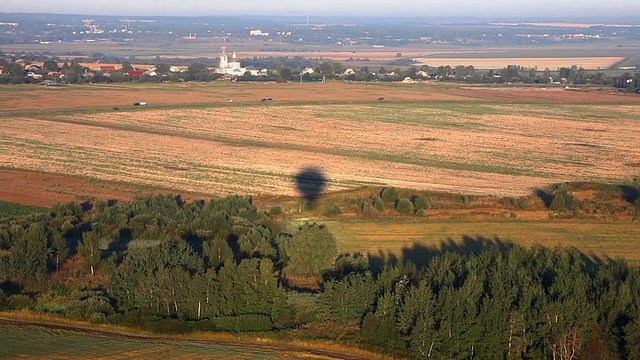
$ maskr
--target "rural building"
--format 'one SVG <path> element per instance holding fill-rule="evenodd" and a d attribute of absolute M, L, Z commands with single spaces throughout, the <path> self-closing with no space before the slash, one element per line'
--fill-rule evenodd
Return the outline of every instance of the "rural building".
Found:
<path fill-rule="evenodd" d="M 304 75 L 308 74 L 310 75 L 315 73 L 314 69 L 309 67 L 310 68 L 306 68 L 302 70 L 301 74 Z"/>
<path fill-rule="evenodd" d="M 269 33 L 263 31 L 259 29 L 253 29 L 249 31 L 251 37 L 252 36 L 269 36 Z"/>
<path fill-rule="evenodd" d="M 220 55 L 219 67 L 214 71 L 219 74 L 239 76 L 244 75 L 246 68 L 242 68 L 240 60 L 238 59 L 235 50 L 232 54 L 230 59 L 226 52 L 226 46 L 222 46 L 222 51 Z"/>
<path fill-rule="evenodd" d="M 347 76 L 351 75 L 355 75 L 356 73 L 354 69 L 349 68 L 347 69 L 343 72 L 343 75 Z"/>

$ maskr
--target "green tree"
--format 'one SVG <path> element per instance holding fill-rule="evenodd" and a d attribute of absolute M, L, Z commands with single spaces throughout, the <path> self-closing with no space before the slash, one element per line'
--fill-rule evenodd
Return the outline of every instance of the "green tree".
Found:
<path fill-rule="evenodd" d="M 233 252 L 227 241 L 223 238 L 217 236 L 215 239 L 207 241 L 203 243 L 203 252 L 209 263 L 210 267 L 217 268 L 221 265 L 226 261 L 233 258 Z"/>
<path fill-rule="evenodd" d="M 316 71 L 322 75 L 333 75 L 334 73 L 334 66 L 329 62 L 324 62 L 320 64 L 316 70 Z"/>
<path fill-rule="evenodd" d="M 284 251 L 286 258 L 285 272 L 301 276 L 320 276 L 326 270 L 330 269 L 334 264 L 338 254 L 338 248 L 334 237 L 325 227 L 314 223 L 310 224 L 308 223 L 303 226 L 292 236 L 284 241 Z"/>
<path fill-rule="evenodd" d="M 398 194 L 397 190 L 393 187 L 388 187 L 384 188 L 381 194 L 382 199 L 386 202 L 394 202 L 398 198 Z"/>
<path fill-rule="evenodd" d="M 170 67 L 168 64 L 164 63 L 159 63 L 155 65 L 156 71 L 159 74 L 166 75 L 170 73 Z"/>
<path fill-rule="evenodd" d="M 65 260 L 69 252 L 68 246 L 66 240 L 59 232 L 55 232 L 52 239 L 51 244 L 51 253 L 52 259 L 55 263 L 56 272 L 59 271 L 59 267 L 61 263 Z"/>
<path fill-rule="evenodd" d="M 23 233 L 15 240 L 11 249 L 11 256 L 10 260 L 13 275 L 22 282 L 38 286 L 46 279 L 47 271 L 47 261 L 50 255 L 50 250 L 47 246 L 48 242 L 46 227 L 43 223 L 34 223 Z"/>
<path fill-rule="evenodd" d="M 417 210 L 424 209 L 430 209 L 431 207 L 431 203 L 430 198 L 426 195 L 418 195 L 420 196 L 415 196 L 412 198 L 414 205 Z"/>
<path fill-rule="evenodd" d="M 58 63 L 56 61 L 49 59 L 50 60 L 46 60 L 43 65 L 44 70 L 48 72 L 51 71 L 59 71 Z"/>
<path fill-rule="evenodd" d="M 100 239 L 98 234 L 93 231 L 89 231 L 82 234 L 83 239 L 78 243 L 78 253 L 84 260 L 86 266 L 90 268 L 91 274 L 94 275 L 95 273 L 95 269 L 100 263 L 102 258 L 101 254 L 100 245 Z"/>
<path fill-rule="evenodd" d="M 396 210 L 398 213 L 405 214 L 412 214 L 414 211 L 414 206 L 412 202 L 409 199 L 405 198 L 401 198 L 397 201 L 396 206 Z"/>
<path fill-rule="evenodd" d="M 135 70 L 132 65 L 130 61 L 126 60 L 124 60 L 121 65 L 122 65 L 122 72 L 130 72 Z"/>
<path fill-rule="evenodd" d="M 280 79 L 285 80 L 291 80 L 293 77 L 293 72 L 288 68 L 284 66 L 280 66 L 278 69 L 278 71 Z"/>
<path fill-rule="evenodd" d="M 23 83 L 24 81 L 25 70 L 23 65 L 18 63 L 10 63 L 4 67 L 4 73 L 9 74 L 9 83 L 16 84 Z"/>

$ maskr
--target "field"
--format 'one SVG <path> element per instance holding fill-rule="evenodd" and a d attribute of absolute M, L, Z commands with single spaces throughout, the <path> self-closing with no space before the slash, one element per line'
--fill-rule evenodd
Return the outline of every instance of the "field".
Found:
<path fill-rule="evenodd" d="M 69 326 L 18 322 L 1 320 L 0 327 L 2 333 L 3 345 L 0 349 L 0 358 L 41 359 L 85 359 L 90 358 L 113 359 L 129 359 L 134 358 L 157 359 L 304 359 L 312 358 L 323 359 L 364 359 L 354 355 L 345 355 L 322 350 L 313 350 L 296 347 L 263 344 L 235 343 L 228 341 L 187 339 L 173 336 L 169 337 L 130 335 L 105 330 L 80 328 Z"/>
<path fill-rule="evenodd" d="M 255 195 L 273 202 L 283 196 L 298 196 L 293 179 L 302 169 L 317 168 L 328 178 L 328 192 L 383 186 L 474 195 L 522 196 L 553 184 L 571 181 L 627 183 L 639 175 L 640 137 L 638 118 L 640 97 L 590 88 L 566 90 L 561 87 L 490 87 L 441 84 L 373 84 L 351 83 L 304 84 L 146 84 L 49 87 L 25 86 L 0 87 L 0 200 L 47 207 L 57 201 L 86 201 L 98 198 L 127 200 L 150 193 L 179 193 L 190 199 L 235 194 Z M 406 254 L 416 244 L 436 250 L 447 244 L 464 244 L 465 239 L 497 238 L 506 243 L 558 245 L 578 248 L 596 257 L 623 256 L 633 261 L 640 260 L 640 252 L 635 245 L 637 224 L 629 222 L 551 221 L 544 210 L 542 215 L 518 214 L 518 219 L 505 221 L 412 219 L 359 221 L 346 219 L 329 223 L 343 252 Z M 135 101 L 148 101 L 149 107 L 133 107 Z M 273 103 L 260 103 L 263 97 L 274 97 Z"/>
<path fill-rule="evenodd" d="M 546 68 L 553 70 L 563 67 L 569 67 L 573 65 L 587 69 L 605 69 L 616 63 L 626 58 L 622 57 L 524 57 L 501 57 L 495 58 L 453 57 L 449 58 L 431 57 L 424 57 L 420 58 L 415 58 L 417 65 L 442 66 L 472 65 L 477 69 L 501 69 L 511 65 L 515 65 L 542 70 Z"/>
<path fill-rule="evenodd" d="M 516 244 L 527 246 L 540 245 L 551 247 L 575 248 L 595 261 L 610 258 L 622 257 L 634 263 L 640 263 L 640 248 L 630 245 L 630 240 L 637 239 L 638 224 L 634 223 L 612 222 L 590 222 L 492 221 L 442 221 L 380 220 L 374 221 L 355 220 L 351 221 L 333 221 L 323 222 L 334 235 L 341 250 L 345 252 L 367 254 L 384 258 L 395 257 L 409 259 L 418 264 L 424 263 L 431 255 L 447 251 L 476 251 L 491 243 L 509 246 Z"/>
<path fill-rule="evenodd" d="M 305 168 L 320 168 L 329 179 L 329 191 L 351 189 L 366 185 L 449 191 L 473 194 L 518 195 L 530 193 L 534 188 L 565 181 L 592 181 L 615 182 L 630 180 L 637 172 L 632 160 L 640 157 L 640 150 L 630 144 L 639 143 L 638 122 L 632 115 L 639 110 L 636 97 L 596 92 L 577 92 L 558 89 L 526 88 L 465 88 L 433 85 L 287 84 L 216 85 L 128 87 L 124 85 L 71 87 L 53 90 L 41 87 L 11 92 L 3 88 L 0 149 L 4 155 L 0 163 L 5 169 L 36 171 L 208 195 L 245 194 L 296 195 L 292 177 Z M 133 108 L 133 101 L 146 101 L 155 106 Z M 256 100 L 267 96 L 275 98 L 275 103 L 263 104 Z M 63 98 L 72 98 L 77 109 L 68 109 Z M 236 100 L 233 104 L 222 103 L 227 97 Z M 374 101 L 379 96 L 385 96 L 385 102 Z"/>
<path fill-rule="evenodd" d="M 219 55 L 221 46 L 229 46 L 229 51 L 237 51 L 241 58 L 298 56 L 308 59 L 339 62 L 346 67 L 358 67 L 367 66 L 372 71 L 377 71 L 382 66 L 388 69 L 396 68 L 389 63 L 400 58 L 417 60 L 417 64 L 427 64 L 431 66 L 448 65 L 472 65 L 480 69 L 500 69 L 508 65 L 537 66 L 540 71 L 547 67 L 554 71 L 558 68 L 578 65 L 588 69 L 604 69 L 624 59 L 627 66 L 634 64 L 639 52 L 639 45 L 636 41 L 608 44 L 571 44 L 528 46 L 497 46 L 481 47 L 444 44 L 432 44 L 428 42 L 398 46 L 374 47 L 370 45 L 358 45 L 346 47 L 333 45 L 302 45 L 273 42 L 255 41 L 236 42 L 231 44 L 206 38 L 198 38 L 198 40 L 155 43 L 151 41 L 122 43 L 112 42 L 59 43 L 41 44 L 2 44 L 3 53 L 37 52 L 60 56 L 62 59 L 78 57 L 82 63 L 88 56 L 68 54 L 92 54 L 98 52 L 114 56 L 125 57 L 135 54 L 137 59 L 152 61 L 157 57 L 191 59 L 200 57 L 215 58 Z M 84 64 L 91 67 L 97 64 Z"/>

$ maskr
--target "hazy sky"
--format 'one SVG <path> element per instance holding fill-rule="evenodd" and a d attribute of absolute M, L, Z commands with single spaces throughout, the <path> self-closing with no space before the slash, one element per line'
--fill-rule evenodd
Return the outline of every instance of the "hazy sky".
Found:
<path fill-rule="evenodd" d="M 293 0 L 163 0 L 63 0 L 43 1 L 3 0 L 0 3 L 0 12 L 15 12 L 77 14 L 148 16 L 155 15 L 204 16 L 227 15 L 285 15 L 380 16 L 469 16 L 486 18 L 502 16 L 531 16 L 553 18 L 572 18 L 584 16 L 595 17 L 640 17 L 640 0 L 460 0 L 446 1 L 408 0 L 400 1 L 378 0 L 323 0 L 315 1 Z"/>

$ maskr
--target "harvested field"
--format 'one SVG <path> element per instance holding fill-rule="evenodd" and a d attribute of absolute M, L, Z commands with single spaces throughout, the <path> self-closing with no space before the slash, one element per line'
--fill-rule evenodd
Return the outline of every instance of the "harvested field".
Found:
<path fill-rule="evenodd" d="M 520 57 L 480 58 L 464 57 L 440 58 L 422 57 L 413 59 L 419 63 L 416 65 L 445 66 L 471 65 L 478 69 L 502 69 L 510 65 L 519 65 L 525 67 L 532 68 L 536 67 L 541 70 L 547 68 L 555 70 L 561 67 L 569 67 L 576 65 L 585 69 L 604 69 L 624 59 L 624 57 L 582 57 L 578 58 L 550 57 Z"/>
<path fill-rule="evenodd" d="M 145 84 L 110 84 L 72 85 L 60 87 L 51 87 L 27 85 L 0 86 L 0 110 L 4 112 L 27 112 L 46 110 L 110 110 L 114 107 L 131 108 L 134 102 L 145 101 L 151 106 L 203 105 L 234 106 L 238 104 L 254 104 L 266 97 L 271 97 L 278 103 L 324 103 L 333 102 L 344 103 L 373 101 L 383 95 L 387 102 L 491 102 L 496 101 L 520 104 L 525 103 L 592 104 L 590 103 L 638 104 L 638 97 L 619 93 L 607 93 L 594 90 L 577 93 L 563 90 L 563 87 L 513 87 L 459 86 L 433 83 L 425 84 L 369 83 L 330 82 L 325 84 L 225 83 Z M 223 103 L 229 99 L 235 100 L 233 105 Z"/>
<path fill-rule="evenodd" d="M 390 254 L 417 262 L 424 261 L 428 256 L 448 250 L 477 251 L 490 242 L 506 245 L 515 244 L 530 246 L 535 244 L 551 247 L 575 248 L 593 259 L 603 259 L 621 257 L 635 263 L 640 263 L 640 249 L 637 245 L 637 224 L 617 222 L 589 223 L 563 222 L 529 222 L 523 221 L 501 222 L 419 222 L 407 220 L 379 220 L 377 221 L 329 221 L 324 223 L 335 236 L 341 251 L 352 253 L 356 252 L 386 257 Z"/>
<path fill-rule="evenodd" d="M 273 194 L 296 195 L 292 179 L 302 168 L 319 167 L 329 179 L 329 191 L 372 185 L 477 194 L 520 195 L 549 184 L 567 181 L 625 182 L 638 173 L 628 160 L 640 158 L 640 150 L 630 144 L 640 143 L 637 120 L 630 115 L 639 111 L 638 105 L 610 105 L 634 101 L 634 97 L 600 93 L 529 89 L 502 91 L 439 86 L 356 85 L 346 84 L 284 86 L 244 84 L 239 86 L 200 86 L 161 91 L 136 87 L 87 87 L 96 103 L 107 107 L 113 94 L 148 92 L 157 96 L 157 100 L 195 97 L 200 100 L 241 96 L 249 98 L 252 91 L 268 89 L 270 94 L 277 89 L 285 100 L 285 104 L 219 104 L 187 107 L 147 108 L 123 111 L 88 109 L 40 112 L 23 110 L 27 104 L 7 102 L 13 108 L 0 118 L 0 165 L 6 169 L 38 171 L 126 185 L 120 188 L 86 190 L 79 185 L 72 191 L 62 185 L 59 193 L 45 185 L 36 196 L 62 200 L 66 192 L 89 196 L 129 198 L 134 194 L 133 187 L 142 186 L 215 196 L 229 194 Z M 24 190 L 24 179 L 12 175 L 0 177 L 6 190 L 0 194 L 6 200 L 15 200 L 15 193 Z M 392 99 L 383 103 L 363 101 L 383 93 Z M 47 89 L 35 88 L 36 96 L 49 97 Z M 53 102 L 35 102 L 45 110 Z M 516 104 L 518 98 L 538 104 Z M 26 202 L 44 206 L 44 200 Z M 598 105 L 585 105 L 581 102 L 598 102 Z"/>

